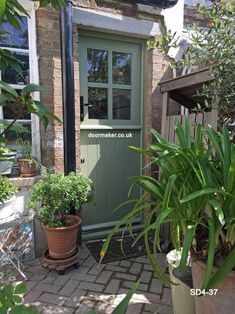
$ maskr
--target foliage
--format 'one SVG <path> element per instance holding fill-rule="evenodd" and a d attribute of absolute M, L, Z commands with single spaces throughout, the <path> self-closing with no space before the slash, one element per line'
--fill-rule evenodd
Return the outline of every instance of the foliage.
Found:
<path fill-rule="evenodd" d="M 10 180 L 2 176 L 0 176 L 0 203 L 3 203 L 9 199 L 15 194 L 16 190 L 16 189 L 13 185 Z"/>
<path fill-rule="evenodd" d="M 142 235 L 145 240 L 147 254 L 153 269 L 160 279 L 169 283 L 169 279 L 161 268 L 157 255 L 157 249 L 160 249 L 160 227 L 165 224 L 170 223 L 172 243 L 176 249 L 183 247 L 182 256 L 180 264 L 180 271 L 185 269 L 189 251 L 198 258 L 206 261 L 207 265 L 203 286 L 207 288 L 212 287 L 222 280 L 235 265 L 235 220 L 234 209 L 235 199 L 234 195 L 235 189 L 235 144 L 230 144 L 228 131 L 225 125 L 221 133 L 217 133 L 211 128 L 196 124 L 195 139 L 191 137 L 190 121 L 187 118 L 183 127 L 177 121 L 175 126 L 177 137 L 177 144 L 170 143 L 153 129 L 154 142 L 148 146 L 147 150 L 131 147 L 147 156 L 159 169 L 159 180 L 149 176 L 138 176 L 130 178 L 134 185 L 141 188 L 144 193 L 140 199 L 125 201 L 115 209 L 119 211 L 126 203 L 133 204 L 132 209 L 114 228 L 106 240 L 101 252 L 101 260 L 108 249 L 109 242 L 116 231 L 125 223 L 135 240 L 133 246 Z M 134 218 L 142 212 L 147 213 L 143 230 L 139 234 L 134 236 L 132 231 Z M 154 255 L 151 254 L 148 240 L 150 231 L 154 233 Z M 212 276 L 212 268 L 214 264 L 221 267 L 217 273 Z M 218 261 L 223 262 L 218 265 Z"/>
<path fill-rule="evenodd" d="M 57 174 L 47 174 L 37 183 L 33 186 L 29 204 L 30 208 L 36 209 L 38 204 L 40 207 L 38 214 L 39 220 L 45 225 L 49 227 L 59 227 L 65 225 L 65 215 L 71 213 L 75 214 L 81 212 L 81 206 L 87 203 L 92 199 L 93 186 L 91 180 L 81 174 L 77 175 L 75 173 L 71 173 L 65 177 L 63 174 L 55 173 Z"/>
<path fill-rule="evenodd" d="M 235 30 L 234 26 L 235 16 L 235 5 L 234 0 L 223 0 L 215 3 L 209 9 L 200 4 L 196 7 L 200 14 L 201 13 L 208 22 L 208 29 L 201 27 L 197 24 L 194 24 L 187 32 L 187 36 L 192 45 L 186 50 L 184 52 L 181 59 L 171 63 L 173 67 L 182 68 L 185 66 L 198 65 L 208 67 L 210 68 L 212 79 L 209 84 L 205 85 L 203 89 L 202 95 L 206 97 L 206 106 L 212 107 L 213 106 L 221 108 L 231 108 L 235 103 Z M 180 38 L 176 38 L 175 33 L 172 37 L 169 32 L 164 37 L 157 41 L 153 41 L 149 44 L 151 48 L 157 47 L 162 51 L 167 53 L 171 47 L 179 46 Z"/>
<path fill-rule="evenodd" d="M 2 287 L 0 287 L 0 313 L 3 314 L 38 314 L 39 312 L 36 307 L 32 305 L 28 306 L 23 305 L 22 302 L 23 304 L 22 294 L 26 293 L 27 289 L 27 287 L 25 283 L 20 283 L 14 287 L 12 284 L 8 284 Z"/>
<path fill-rule="evenodd" d="M 140 281 L 136 282 L 126 296 L 117 306 L 112 312 L 112 314 L 122 314 L 126 313 L 126 311 L 128 307 L 128 305 L 133 295 L 136 291 L 137 290 L 139 285 L 139 282 Z M 90 311 L 85 313 L 83 314 L 99 314 L 95 311 Z"/>

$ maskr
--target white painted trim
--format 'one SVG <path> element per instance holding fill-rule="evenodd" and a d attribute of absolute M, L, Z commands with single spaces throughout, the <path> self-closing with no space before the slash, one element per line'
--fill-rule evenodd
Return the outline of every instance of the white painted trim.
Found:
<path fill-rule="evenodd" d="M 136 130 L 141 130 L 141 125 L 132 126 L 124 125 L 116 125 L 112 126 L 102 125 L 81 125 L 80 128 L 82 130 L 114 130 L 118 129 L 123 130 L 127 130 L 131 129 Z"/>
<path fill-rule="evenodd" d="M 28 31 L 29 49 L 22 49 L 12 48 L 6 47 L 12 51 L 25 53 L 29 55 L 30 84 L 31 83 L 39 84 L 38 61 L 36 41 L 36 28 L 35 7 L 35 3 L 31 1 L 27 0 L 19 0 L 19 2 L 28 12 L 30 16 L 28 19 Z M 31 115 L 32 118 L 28 120 L 20 120 L 16 122 L 21 123 L 31 123 L 32 137 L 32 144 L 33 154 L 37 157 L 39 161 L 41 160 L 40 137 L 40 131 L 39 118 L 35 115 Z M 12 87 L 16 89 L 21 89 L 25 87 L 25 85 L 21 85 L 11 84 Z M 34 100 L 40 100 L 39 93 L 34 93 Z M 3 118 L 3 113 L 1 105 L 0 108 L 0 118 Z"/>
<path fill-rule="evenodd" d="M 160 23 L 146 20 L 142 19 L 138 19 L 131 17 L 127 17 L 119 14 L 115 14 L 89 9 L 74 7 L 73 10 L 73 23 L 80 25 L 81 29 L 83 27 L 89 30 L 96 30 L 108 33 L 125 35 L 137 38 L 147 38 L 155 36 L 161 34 Z"/>

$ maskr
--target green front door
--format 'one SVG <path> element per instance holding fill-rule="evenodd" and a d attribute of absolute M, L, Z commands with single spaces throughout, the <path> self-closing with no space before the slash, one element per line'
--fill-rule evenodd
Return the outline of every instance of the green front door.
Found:
<path fill-rule="evenodd" d="M 116 206 L 128 198 L 128 192 L 130 188 L 128 177 L 140 174 L 141 164 L 140 155 L 127 146 L 141 146 L 141 44 L 95 37 L 80 34 L 79 42 L 80 94 L 83 98 L 84 105 L 84 113 L 81 125 L 81 172 L 91 178 L 94 183 L 94 203 L 84 206 L 82 212 L 84 230 L 90 234 L 102 236 L 119 220 L 131 209 L 127 207 L 113 213 Z M 130 198 L 137 198 L 140 194 L 139 190 L 133 188 Z"/>

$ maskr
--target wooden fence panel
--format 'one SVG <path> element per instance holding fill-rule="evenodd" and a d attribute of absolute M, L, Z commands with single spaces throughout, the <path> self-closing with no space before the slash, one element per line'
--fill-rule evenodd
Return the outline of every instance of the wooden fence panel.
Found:
<path fill-rule="evenodd" d="M 194 136 L 195 134 L 195 124 L 197 123 L 201 123 L 206 126 L 210 126 L 214 128 L 215 130 L 217 127 L 217 121 L 218 115 L 216 111 L 210 111 L 212 112 L 208 112 L 193 114 L 189 114 L 189 119 L 191 122 L 191 135 Z M 177 143 L 178 141 L 176 136 L 175 127 L 175 121 L 178 119 L 182 124 L 186 118 L 186 114 L 185 116 L 181 115 L 182 116 L 166 116 L 162 124 L 161 132 L 164 137 L 168 140 Z M 170 226 L 169 224 L 165 224 L 161 229 L 160 235 L 164 242 L 163 245 L 163 249 L 165 249 L 169 246 L 170 240 Z"/>

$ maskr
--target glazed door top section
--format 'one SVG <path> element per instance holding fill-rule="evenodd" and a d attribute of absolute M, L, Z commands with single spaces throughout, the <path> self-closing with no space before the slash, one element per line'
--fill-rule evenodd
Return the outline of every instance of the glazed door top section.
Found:
<path fill-rule="evenodd" d="M 79 57 L 80 77 L 81 95 L 84 99 L 84 120 L 80 126 L 92 126 L 96 125 L 105 126 L 111 126 L 115 128 L 115 126 L 141 126 L 140 97 L 141 99 L 140 83 L 141 45 L 133 43 L 114 41 L 106 39 L 99 39 L 91 37 L 87 37 L 80 35 L 80 42 Z"/>

